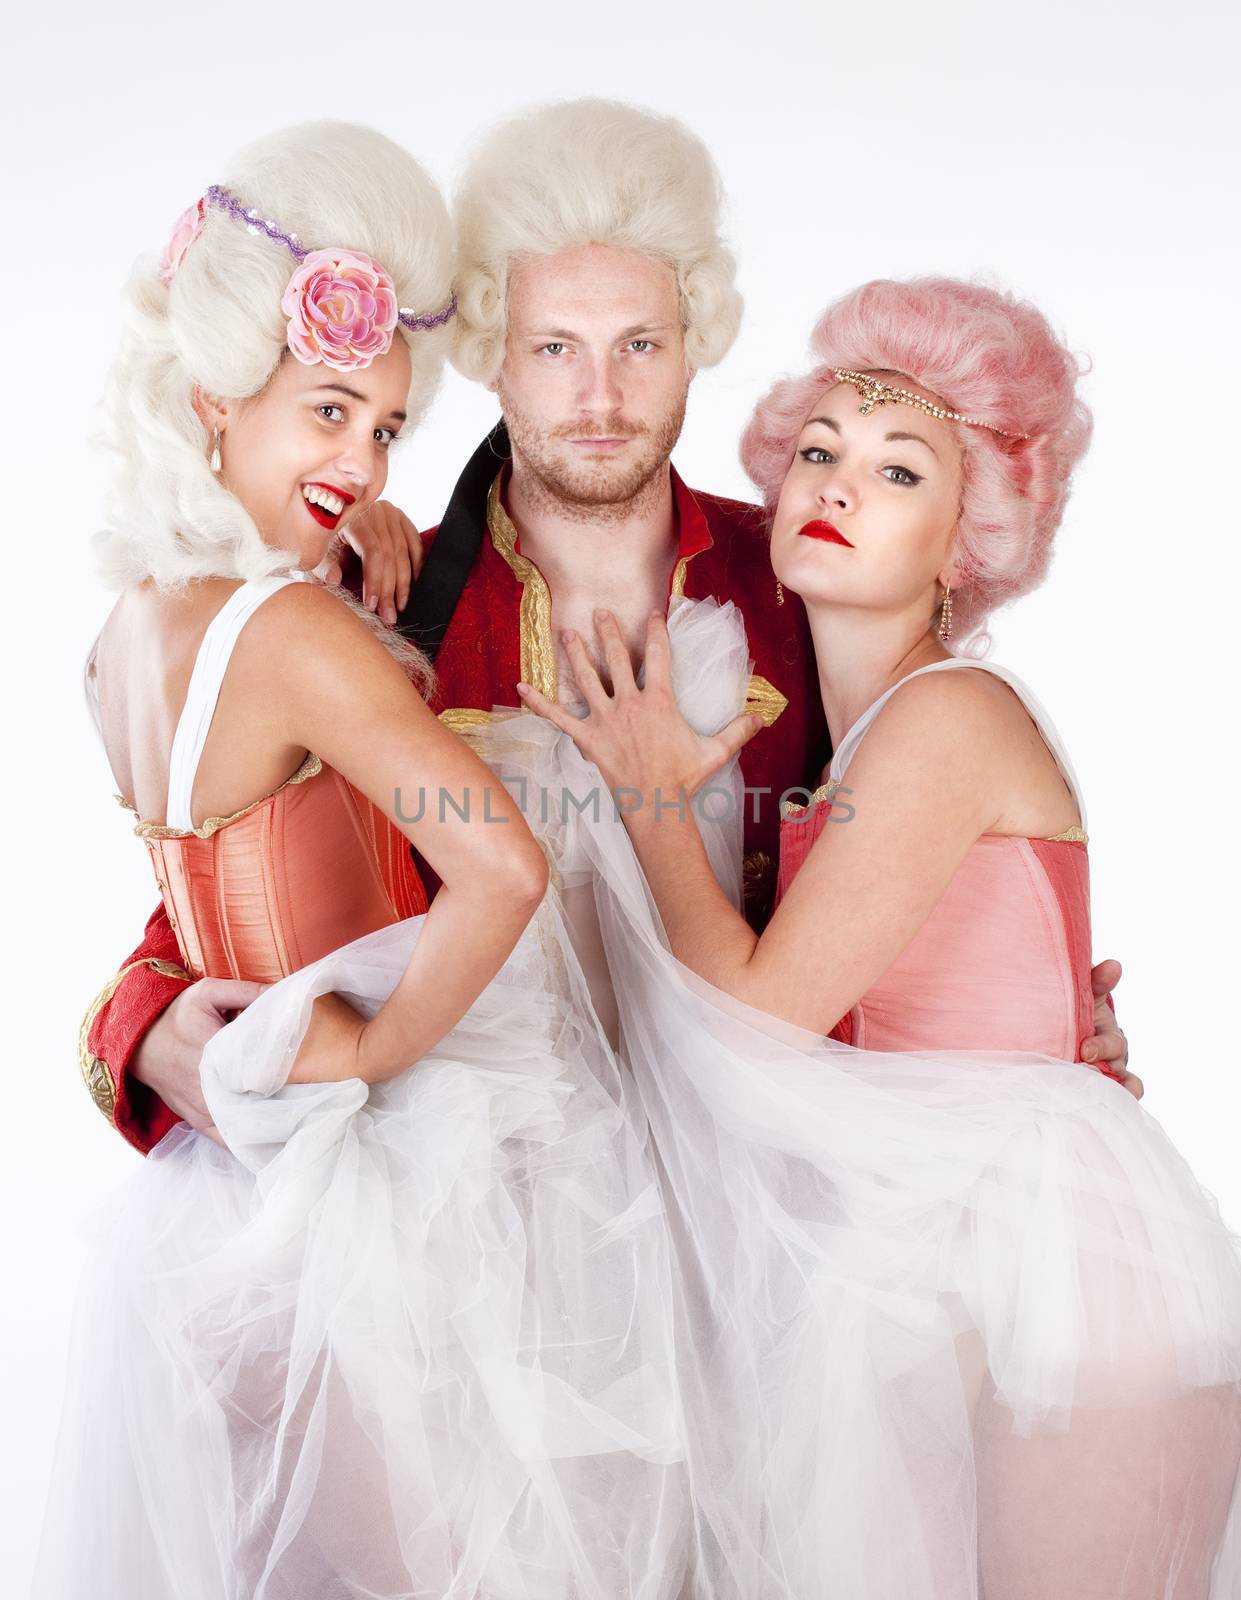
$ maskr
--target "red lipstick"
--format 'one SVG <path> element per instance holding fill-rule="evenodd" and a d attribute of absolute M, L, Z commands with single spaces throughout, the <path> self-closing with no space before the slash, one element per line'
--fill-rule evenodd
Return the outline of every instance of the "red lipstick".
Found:
<path fill-rule="evenodd" d="M 302 485 L 303 489 L 322 489 L 344 502 L 341 513 L 333 514 L 324 507 L 307 500 L 303 494 L 303 500 L 307 510 L 318 524 L 329 531 L 335 531 L 343 511 L 355 502 L 355 496 L 334 485 L 318 482 Z"/>
<path fill-rule="evenodd" d="M 854 548 L 850 542 L 831 524 L 823 520 L 814 520 L 803 526 L 799 531 L 800 535 L 829 543 L 842 545 L 848 548 Z"/>

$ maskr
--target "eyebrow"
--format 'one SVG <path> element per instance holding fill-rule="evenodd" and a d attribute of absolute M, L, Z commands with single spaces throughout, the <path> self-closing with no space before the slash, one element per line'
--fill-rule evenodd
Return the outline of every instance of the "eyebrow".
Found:
<path fill-rule="evenodd" d="M 903 431 L 893 431 L 885 434 L 885 442 L 907 441 L 918 442 L 924 445 L 938 460 L 938 453 L 930 443 L 922 436 L 915 433 Z M 817 423 L 827 427 L 837 434 L 841 433 L 840 425 L 834 420 L 822 415 L 809 418 L 805 426 Z"/>
<path fill-rule="evenodd" d="M 922 436 L 915 433 L 897 431 L 888 433 L 884 436 L 886 441 L 910 441 L 922 443 L 938 460 L 938 453 L 930 443 Z"/>
<path fill-rule="evenodd" d="M 327 383 L 316 386 L 319 392 L 324 391 L 338 393 L 364 404 L 368 403 L 368 397 L 364 394 L 343 384 L 337 383 Z M 407 413 L 399 409 L 394 409 L 388 413 L 389 417 L 403 423 L 407 420 Z"/>
<path fill-rule="evenodd" d="M 670 323 L 654 324 L 647 322 L 640 322 L 620 331 L 616 336 L 619 340 L 627 340 L 650 334 L 666 332 L 674 325 Z M 583 336 L 575 331 L 565 328 L 549 328 L 540 330 L 534 329 L 522 336 L 533 339 L 579 341 Z"/>

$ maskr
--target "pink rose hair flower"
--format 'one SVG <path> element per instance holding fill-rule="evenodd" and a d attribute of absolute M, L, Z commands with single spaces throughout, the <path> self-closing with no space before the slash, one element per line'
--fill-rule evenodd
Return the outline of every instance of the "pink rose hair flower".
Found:
<path fill-rule="evenodd" d="M 340 250 L 319 250 L 308 253 L 289 281 L 280 305 L 289 320 L 287 347 L 306 366 L 321 362 L 341 372 L 366 366 L 390 348 L 399 313 L 394 283 L 383 267 L 364 254 Z"/>
<path fill-rule="evenodd" d="M 205 209 L 204 200 L 200 198 L 180 215 L 174 225 L 169 238 L 161 253 L 158 270 L 160 278 L 165 285 L 170 285 L 193 242 L 203 230 Z"/>

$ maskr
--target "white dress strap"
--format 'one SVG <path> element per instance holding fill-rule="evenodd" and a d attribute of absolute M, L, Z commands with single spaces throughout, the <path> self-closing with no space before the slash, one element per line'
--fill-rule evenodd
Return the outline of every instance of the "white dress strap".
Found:
<path fill-rule="evenodd" d="M 1081 829 L 1087 828 L 1085 807 L 1080 787 L 1066 749 L 1048 713 L 1030 689 L 1012 672 L 991 662 L 959 657 L 953 657 L 910 673 L 891 687 L 862 714 L 850 729 L 834 754 L 829 771 L 830 779 L 836 783 L 841 781 L 849 762 L 875 718 L 894 692 L 904 684 L 919 676 L 947 670 L 969 668 L 984 670 L 1004 681 L 1018 696 L 1037 727 L 1047 747 L 1054 757 L 1078 808 Z"/>
<path fill-rule="evenodd" d="M 192 832 L 191 800 L 197 769 L 215 711 L 223 680 L 237 640 L 250 615 L 270 596 L 299 579 L 291 575 L 279 574 L 243 583 L 222 606 L 208 626 L 199 647 L 179 722 L 174 737 L 170 759 L 166 827 Z"/>

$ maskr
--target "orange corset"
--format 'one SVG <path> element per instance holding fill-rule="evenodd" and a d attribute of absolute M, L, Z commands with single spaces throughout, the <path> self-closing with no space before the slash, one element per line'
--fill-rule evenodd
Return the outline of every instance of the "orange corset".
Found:
<path fill-rule="evenodd" d="M 140 822 L 135 831 L 146 840 L 160 891 L 189 973 L 271 983 L 361 936 L 427 910 L 427 897 L 405 837 L 370 800 L 312 754 L 280 789 L 227 818 L 212 818 L 191 832 Z"/>

